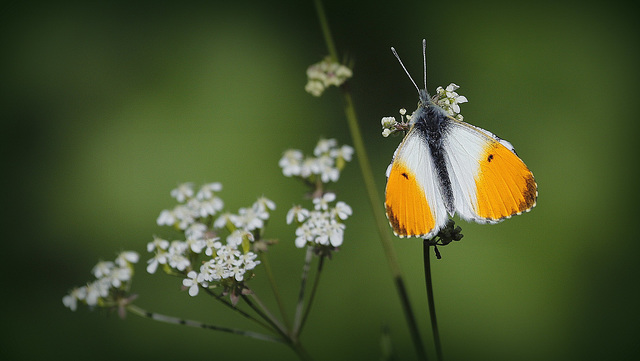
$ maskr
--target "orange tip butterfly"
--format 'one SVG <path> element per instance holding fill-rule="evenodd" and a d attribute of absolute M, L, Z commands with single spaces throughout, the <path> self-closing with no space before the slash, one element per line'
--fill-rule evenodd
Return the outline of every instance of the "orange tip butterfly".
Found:
<path fill-rule="evenodd" d="M 535 206 L 538 193 L 533 174 L 518 156 L 511 144 L 488 131 L 453 118 L 431 98 L 426 89 L 426 40 L 423 40 L 423 52 L 425 89 L 420 90 L 409 74 L 394 48 L 390 48 L 419 92 L 419 104 L 409 123 L 410 129 L 396 150 L 386 173 L 387 179 L 385 204 L 387 216 L 395 234 L 400 237 L 418 237 L 426 239 L 434 237 L 447 223 L 449 218 L 457 214 L 463 219 L 480 223 L 495 223 L 530 210 Z"/>

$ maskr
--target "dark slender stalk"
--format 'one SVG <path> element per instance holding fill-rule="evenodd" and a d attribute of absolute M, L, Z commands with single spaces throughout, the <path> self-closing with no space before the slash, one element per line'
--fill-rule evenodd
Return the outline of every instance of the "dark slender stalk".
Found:
<path fill-rule="evenodd" d="M 294 321 L 294 326 L 293 330 L 292 335 L 297 338 L 302 326 L 304 306 L 304 298 L 308 276 L 313 255 L 313 247 L 308 245 L 305 257 L 305 262 L 303 268 L 300 287 L 298 300 L 296 310 Z"/>
<path fill-rule="evenodd" d="M 275 318 L 261 301 L 254 292 L 250 293 L 251 298 L 244 294 L 241 296 L 246 303 L 278 332 L 286 341 L 286 342 L 298 356 L 302 360 L 312 360 L 311 356 L 306 351 L 300 343 L 298 339 L 290 334 L 286 328 Z M 257 304 L 257 306 L 252 302 L 252 298 Z"/>
<path fill-rule="evenodd" d="M 282 300 L 276 284 L 275 279 L 272 272 L 270 263 L 268 255 L 265 251 L 261 255 L 261 259 L 265 269 L 275 298 L 282 316 L 283 323 L 288 327 L 290 327 L 290 325 L 285 308 L 284 304 Z"/>
<path fill-rule="evenodd" d="M 287 329 L 278 321 L 264 305 L 253 291 L 250 295 L 252 299 L 258 303 L 257 307 L 245 294 L 241 295 L 242 299 L 262 318 L 268 323 L 279 333 L 285 338 L 290 339 L 290 336 Z"/>
<path fill-rule="evenodd" d="M 181 325 L 224 332 L 236 334 L 261 340 L 282 343 L 286 343 L 289 341 L 282 338 L 250 331 L 241 330 L 208 324 L 196 321 L 178 318 L 157 313 L 153 313 L 145 310 L 137 306 L 131 304 L 125 307 L 131 313 L 143 317 L 166 323 Z"/>
<path fill-rule="evenodd" d="M 321 256 L 319 260 L 318 267 L 315 277 L 308 303 L 306 308 L 305 313 L 302 319 L 302 322 L 298 331 L 300 333 L 303 327 L 310 312 L 311 307 L 314 300 L 316 292 L 318 287 L 320 276 L 321 275 L 325 257 Z"/>
<path fill-rule="evenodd" d="M 221 295 L 217 295 L 211 290 L 207 288 L 203 288 L 206 293 L 207 293 L 234 311 L 239 313 L 244 317 L 258 324 L 266 329 L 273 331 L 274 329 L 265 323 L 231 304 L 231 302 L 226 299 Z"/>
<path fill-rule="evenodd" d="M 437 321 L 436 314 L 433 290 L 433 286 L 430 261 L 430 245 L 429 241 L 425 239 L 423 242 L 423 254 L 424 262 L 425 282 L 426 286 L 430 317 L 436 352 L 438 361 L 442 361 L 443 359 L 440 338 Z"/>

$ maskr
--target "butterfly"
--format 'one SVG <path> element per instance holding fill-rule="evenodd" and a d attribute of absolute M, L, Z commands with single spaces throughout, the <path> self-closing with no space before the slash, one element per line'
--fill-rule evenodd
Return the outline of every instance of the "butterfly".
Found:
<path fill-rule="evenodd" d="M 393 52 L 419 93 L 419 104 L 409 123 L 409 130 L 396 150 L 386 173 L 387 179 L 385 204 L 387 216 L 395 234 L 400 237 L 433 238 L 447 223 L 456 213 L 462 219 L 479 223 L 495 223 L 530 210 L 535 206 L 538 194 L 537 187 L 533 174 L 519 157 L 510 143 L 488 131 L 454 118 L 435 102 L 426 89 L 426 40 L 423 40 L 423 49 L 425 89 L 419 89 L 411 77 L 394 48 Z"/>

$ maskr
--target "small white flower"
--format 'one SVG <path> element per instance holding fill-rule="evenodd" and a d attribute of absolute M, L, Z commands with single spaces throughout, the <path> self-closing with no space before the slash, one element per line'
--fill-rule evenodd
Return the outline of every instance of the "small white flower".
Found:
<path fill-rule="evenodd" d="M 189 259 L 184 256 L 180 254 L 169 254 L 168 258 L 168 262 L 169 266 L 176 269 L 180 271 L 184 271 L 186 268 L 190 266 L 190 262 Z"/>
<path fill-rule="evenodd" d="M 398 123 L 395 117 L 387 116 L 388 117 L 383 117 L 381 121 L 382 127 L 386 129 L 387 128 L 391 128 L 395 126 Z"/>
<path fill-rule="evenodd" d="M 197 200 L 207 200 L 212 198 L 214 193 L 215 192 L 219 192 L 222 190 L 222 186 L 220 182 L 217 182 L 213 183 L 203 184 L 196 195 Z"/>
<path fill-rule="evenodd" d="M 303 158 L 303 154 L 300 150 L 291 149 L 284 152 L 283 157 L 279 160 L 279 165 L 282 169 L 284 175 L 288 177 L 300 175 L 301 171 L 301 167 Z"/>
<path fill-rule="evenodd" d="M 230 245 L 236 247 L 242 243 L 242 238 L 244 233 L 241 229 L 237 229 L 227 236 L 226 240 L 228 245 Z"/>
<path fill-rule="evenodd" d="M 176 220 L 174 216 L 172 211 L 168 210 L 163 210 L 160 214 L 156 221 L 158 225 L 162 226 L 163 225 L 171 226 L 175 224 Z"/>
<path fill-rule="evenodd" d="M 190 225 L 195 222 L 195 218 L 197 215 L 192 208 L 186 205 L 177 205 L 173 210 L 173 216 L 177 219 L 178 223 L 178 229 L 185 230 Z"/>
<path fill-rule="evenodd" d="M 314 155 L 316 156 L 320 156 L 324 154 L 328 154 L 329 153 L 331 149 L 335 148 L 337 145 L 337 140 L 335 139 L 320 139 L 317 144 L 314 150 Z"/>
<path fill-rule="evenodd" d="M 138 262 L 139 260 L 139 255 L 137 252 L 131 251 L 124 251 L 119 254 L 118 255 L 115 261 L 116 264 L 120 267 L 124 267 L 129 265 L 130 264 L 134 264 Z"/>
<path fill-rule="evenodd" d="M 446 111 L 452 116 L 457 118 L 460 112 L 460 108 L 459 104 L 468 102 L 468 100 L 465 96 L 461 96 L 456 93 L 456 91 L 460 87 L 454 83 L 450 83 L 445 90 L 441 87 L 437 87 L 436 91 L 438 99 L 438 105 Z"/>
<path fill-rule="evenodd" d="M 222 214 L 214 221 L 214 225 L 213 225 L 215 229 L 220 229 L 225 228 L 229 224 L 235 225 L 238 221 L 237 218 L 239 217 L 236 215 L 234 215 L 228 212 Z"/>
<path fill-rule="evenodd" d="M 330 153 L 331 157 L 335 158 L 336 159 L 341 158 L 348 162 L 352 160 L 352 156 L 354 153 L 354 148 L 348 145 L 344 145 L 341 147 L 336 149 L 332 149 Z"/>
<path fill-rule="evenodd" d="M 243 277 L 246 271 L 245 268 L 241 267 L 241 265 L 237 264 L 231 264 L 229 268 L 228 269 L 229 272 L 227 276 L 230 277 L 228 278 L 234 277 L 236 281 L 240 282 L 243 281 Z"/>
<path fill-rule="evenodd" d="M 107 297 L 109 293 L 109 281 L 105 279 L 99 279 L 91 283 L 87 284 L 86 289 L 86 295 L 85 300 L 89 306 L 95 306 L 98 304 L 98 300 L 101 298 Z"/>
<path fill-rule="evenodd" d="M 256 254 L 252 252 L 247 253 L 239 256 L 237 261 L 235 261 L 239 264 L 245 265 L 244 266 L 245 270 L 250 270 L 254 269 L 257 265 L 261 263 L 260 261 L 255 261 L 256 257 L 257 259 L 257 254 Z"/>
<path fill-rule="evenodd" d="M 153 274 L 155 273 L 159 264 L 167 264 L 169 255 L 168 253 L 164 251 L 160 251 L 155 254 L 152 258 L 147 261 L 148 265 L 146 269 L 148 273 Z"/>
<path fill-rule="evenodd" d="M 75 288 L 71 290 L 69 294 L 64 296 L 62 301 L 64 305 L 70 309 L 71 311 L 75 311 L 77 308 L 77 300 L 84 300 L 86 296 L 86 291 L 87 291 L 86 287 L 78 287 L 80 288 Z"/>
<path fill-rule="evenodd" d="M 198 214 L 202 217 L 206 217 L 210 215 L 212 216 L 223 209 L 224 205 L 223 201 L 217 197 L 212 197 L 212 198 L 200 201 L 198 205 L 198 209 L 197 210 Z"/>
<path fill-rule="evenodd" d="M 169 243 L 168 241 L 154 236 L 154 241 L 148 243 L 147 246 L 147 250 L 148 252 L 152 252 L 156 250 L 165 250 L 169 247 Z"/>
<path fill-rule="evenodd" d="M 384 129 L 382 133 L 382 136 L 386 138 L 387 137 L 393 132 L 389 129 Z"/>
<path fill-rule="evenodd" d="M 205 255 L 210 256 L 214 254 L 215 250 L 219 249 L 222 245 L 219 241 L 220 237 L 213 237 L 215 238 L 210 238 L 205 240 Z"/>
<path fill-rule="evenodd" d="M 170 267 L 182 271 L 186 269 L 186 268 L 190 266 L 190 260 L 184 256 L 185 253 L 188 248 L 187 242 L 177 241 L 177 240 L 172 242 L 169 248 L 167 258 L 167 262 Z"/>
<path fill-rule="evenodd" d="M 131 280 L 132 274 L 132 269 L 128 267 L 121 267 L 117 268 L 114 268 L 112 272 L 108 278 L 110 283 L 113 287 L 118 288 L 122 285 L 123 282 L 127 282 Z"/>
<path fill-rule="evenodd" d="M 348 217 L 352 215 L 352 210 L 350 206 L 344 202 L 340 201 L 338 203 L 337 201 L 335 208 L 332 210 L 337 217 L 342 220 L 346 220 Z"/>
<path fill-rule="evenodd" d="M 188 278 L 183 279 L 183 286 L 188 287 L 190 296 L 195 296 L 198 294 L 199 290 L 199 284 L 197 280 L 198 278 L 198 273 L 194 271 L 190 271 L 187 275 Z"/>
<path fill-rule="evenodd" d="M 308 178 L 310 175 L 315 174 L 319 174 L 321 171 L 322 167 L 320 163 L 318 158 L 310 157 L 308 157 L 302 162 L 301 167 L 300 176 L 304 178 Z"/>
<path fill-rule="evenodd" d="M 456 90 L 460 88 L 459 86 L 454 83 L 450 83 L 447 87 L 446 90 L 448 93 L 452 93 L 456 91 Z M 448 95 L 448 97 L 452 97 L 450 96 Z"/>
<path fill-rule="evenodd" d="M 326 230 L 329 240 L 329 241 L 333 247 L 339 247 L 343 242 L 343 237 L 345 225 L 332 219 Z"/>
<path fill-rule="evenodd" d="M 263 196 L 256 201 L 256 203 L 263 211 L 270 210 L 274 210 L 276 209 L 276 205 L 274 202 Z"/>
<path fill-rule="evenodd" d="M 113 262 L 109 261 L 101 261 L 96 264 L 92 270 L 92 274 L 97 278 L 100 278 L 108 276 L 114 268 L 115 266 Z"/>
<path fill-rule="evenodd" d="M 188 239 L 203 239 L 205 234 L 207 230 L 207 226 L 201 223 L 194 223 L 188 227 L 185 231 L 185 237 Z"/>
<path fill-rule="evenodd" d="M 309 93 L 314 96 L 319 97 L 323 92 L 325 88 L 325 87 L 322 81 L 316 80 L 312 80 L 310 79 L 305 86 L 305 91 Z"/>
<path fill-rule="evenodd" d="M 193 185 L 192 183 L 183 183 L 179 185 L 178 186 L 178 187 L 172 190 L 170 194 L 174 198 L 180 203 L 182 203 L 187 199 L 191 198 L 194 194 Z"/>
<path fill-rule="evenodd" d="M 201 239 L 188 238 L 185 243 L 186 243 L 188 247 L 192 252 L 196 254 L 200 254 L 205 247 L 206 245 L 205 240 Z"/>
<path fill-rule="evenodd" d="M 345 66 L 336 62 L 334 62 L 328 57 L 320 62 L 312 65 L 307 70 L 308 81 L 305 87 L 305 90 L 315 96 L 320 96 L 325 89 L 330 86 L 341 86 L 348 78 L 352 77 L 352 70 Z"/>
<path fill-rule="evenodd" d="M 295 206 L 289 210 L 286 216 L 286 220 L 287 224 L 291 224 L 294 220 L 299 223 L 301 223 L 309 216 L 309 212 L 308 210 L 301 207 L 302 206 L 296 205 L 298 206 Z"/>
<path fill-rule="evenodd" d="M 313 242 L 315 236 L 312 229 L 307 225 L 309 224 L 305 223 L 296 229 L 295 235 L 296 233 L 295 245 L 297 248 L 301 248 L 305 246 L 309 242 Z"/>
<path fill-rule="evenodd" d="M 316 198 L 313 199 L 314 207 L 317 210 L 327 210 L 328 208 L 328 204 L 336 199 L 336 197 L 334 193 L 325 193 L 322 197 Z"/>
<path fill-rule="evenodd" d="M 239 228 L 243 228 L 249 230 L 261 229 L 264 225 L 263 218 L 264 218 L 264 214 L 256 209 L 258 207 L 252 207 L 250 208 L 240 208 L 238 212 L 240 214 L 236 217 L 232 218 L 235 226 Z M 268 213 L 266 213 L 266 217 L 268 218 Z"/>

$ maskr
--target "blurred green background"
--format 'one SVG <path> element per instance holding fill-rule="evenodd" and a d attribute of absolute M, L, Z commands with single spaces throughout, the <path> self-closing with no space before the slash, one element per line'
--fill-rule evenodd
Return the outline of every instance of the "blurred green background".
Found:
<path fill-rule="evenodd" d="M 319 99 L 304 93 L 306 67 L 327 55 L 312 1 L 246 2 L 61 2 L 6 2 L 0 15 L 2 47 L 2 143 L 5 168 L 4 315 L 0 357 L 6 360 L 60 359 L 123 360 L 146 359 L 296 359 L 285 346 L 230 335 L 157 323 L 130 315 L 124 322 L 114 314 L 64 309 L 61 300 L 71 287 L 88 282 L 93 264 L 124 249 L 138 250 L 146 261 L 145 243 L 167 231 L 154 224 L 160 210 L 174 206 L 168 192 L 180 182 L 221 181 L 227 210 L 235 211 L 264 194 L 278 204 L 266 236 L 281 239 L 270 255 L 275 274 L 290 309 L 294 307 L 304 252 L 293 247 L 293 227 L 283 224 L 287 209 L 302 200 L 303 186 L 281 175 L 277 163 L 285 148 L 298 148 L 310 153 L 319 137 L 332 137 L 351 145 L 339 91 L 332 89 Z M 461 107 L 466 120 L 511 141 L 537 178 L 540 196 L 535 210 L 492 227 L 462 223 L 465 239 L 441 250 L 444 258 L 433 263 L 436 302 L 446 360 L 568 360 L 635 359 L 639 358 L 638 238 L 628 226 L 634 224 L 638 206 L 637 151 L 638 19 L 632 2 L 474 2 L 326 1 L 325 6 L 339 51 L 356 61 L 351 89 L 380 192 L 384 186 L 384 171 L 400 138 L 382 139 L 379 120 L 403 107 L 413 110 L 417 101 L 415 90 L 388 49 L 395 46 L 415 79 L 421 79 L 421 38 L 427 37 L 429 90 L 455 82 L 470 102 Z M 375 228 L 356 161 L 349 165 L 334 189 L 354 210 L 342 249 L 327 265 L 302 341 L 317 360 L 380 359 L 380 327 L 389 325 L 396 359 L 415 359 L 415 354 Z M 140 306 L 156 311 L 238 328 L 256 328 L 205 296 L 190 298 L 172 277 L 147 275 L 140 263 L 133 286 Z M 434 360 L 423 279 L 420 240 L 394 240 L 426 347 Z M 252 283 L 274 309 L 265 276 L 260 274 Z"/>

